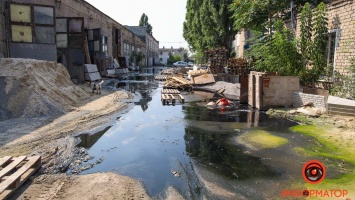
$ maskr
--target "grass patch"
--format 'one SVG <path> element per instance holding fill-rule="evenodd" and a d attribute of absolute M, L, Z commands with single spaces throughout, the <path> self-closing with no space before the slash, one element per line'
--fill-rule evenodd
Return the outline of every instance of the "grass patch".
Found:
<path fill-rule="evenodd" d="M 262 149 L 275 148 L 279 147 L 288 143 L 288 140 L 284 138 L 273 135 L 263 130 L 253 130 L 240 136 L 237 139 L 239 143 L 243 144 L 248 147 L 254 149 Z"/>
<path fill-rule="evenodd" d="M 302 156 L 309 157 L 319 157 L 325 160 L 329 159 L 333 160 L 329 164 L 325 166 L 327 170 L 338 170 L 342 174 L 335 177 L 330 178 L 326 176 L 322 183 L 314 185 L 308 183 L 303 185 L 308 189 L 326 190 L 337 189 L 346 189 L 350 191 L 347 197 L 355 197 L 355 172 L 354 168 L 355 164 L 355 152 L 350 148 L 345 147 L 343 143 L 340 140 L 339 136 L 336 136 L 329 133 L 329 127 L 318 127 L 311 125 L 300 125 L 289 128 L 291 129 L 289 130 L 301 133 L 314 138 L 321 144 L 319 145 L 315 145 L 308 148 L 294 147 L 295 152 Z"/>

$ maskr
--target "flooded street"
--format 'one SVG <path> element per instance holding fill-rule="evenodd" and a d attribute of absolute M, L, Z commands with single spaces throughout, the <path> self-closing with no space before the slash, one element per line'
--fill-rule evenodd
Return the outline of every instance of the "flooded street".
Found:
<path fill-rule="evenodd" d="M 204 106 L 207 102 L 201 92 L 190 94 L 182 91 L 186 104 L 176 103 L 176 105 L 163 106 L 160 99 L 162 86 L 154 82 L 147 82 L 126 81 L 119 84 L 120 88 L 128 90 L 135 95 L 133 107 L 126 112 L 122 114 L 113 125 L 102 131 L 92 135 L 81 135 L 80 147 L 87 148 L 89 155 L 95 157 L 87 163 L 102 159 L 101 163 L 88 170 L 81 172 L 81 174 L 89 174 L 97 172 L 114 172 L 141 180 L 150 195 L 157 198 L 165 198 L 168 187 L 173 187 L 186 199 L 246 199 L 279 197 L 282 188 L 290 188 L 292 183 L 303 181 L 300 171 L 306 158 L 302 158 L 295 153 L 294 148 L 299 147 L 303 148 L 318 144 L 312 139 L 292 131 L 288 128 L 297 124 L 286 120 L 268 118 L 266 114 L 248 110 L 247 105 L 240 105 L 236 102 L 236 109 L 231 110 L 209 109 Z M 272 145 L 272 141 L 265 144 L 255 142 L 253 138 L 267 135 L 274 137 L 283 141 L 282 145 Z"/>

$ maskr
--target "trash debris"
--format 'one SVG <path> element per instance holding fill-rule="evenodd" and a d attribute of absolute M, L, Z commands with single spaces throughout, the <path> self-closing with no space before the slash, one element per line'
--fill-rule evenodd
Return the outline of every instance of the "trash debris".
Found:
<path fill-rule="evenodd" d="M 180 177 L 182 175 L 178 172 L 173 170 L 170 172 L 176 177 Z"/>
<path fill-rule="evenodd" d="M 175 76 L 170 76 L 172 77 L 167 77 L 167 79 L 164 85 L 164 88 L 171 89 L 178 89 L 190 91 L 192 90 L 192 83 L 186 79 L 181 77 Z"/>

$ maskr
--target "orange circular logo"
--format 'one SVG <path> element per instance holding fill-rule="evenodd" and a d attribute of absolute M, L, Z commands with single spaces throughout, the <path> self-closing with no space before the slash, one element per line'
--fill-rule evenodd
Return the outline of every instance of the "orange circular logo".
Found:
<path fill-rule="evenodd" d="M 321 182 L 325 177 L 326 173 L 326 170 L 324 166 L 320 161 L 316 160 L 310 160 L 303 166 L 302 173 L 304 179 L 309 183 L 313 184 L 317 184 Z"/>

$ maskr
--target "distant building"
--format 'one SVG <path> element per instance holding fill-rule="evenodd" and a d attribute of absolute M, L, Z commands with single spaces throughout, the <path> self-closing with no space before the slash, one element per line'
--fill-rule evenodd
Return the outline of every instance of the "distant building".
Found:
<path fill-rule="evenodd" d="M 154 37 L 147 33 L 143 38 L 128 28 L 122 25 L 84 0 L 30 0 L 0 0 L 0 57 L 26 58 L 53 61 L 56 61 L 65 65 L 73 81 L 84 82 L 84 65 L 89 59 L 91 63 L 96 64 L 101 75 L 106 75 L 106 69 L 112 67 L 113 59 L 119 57 L 125 57 L 128 65 L 136 64 L 151 65 L 158 60 L 158 51 L 159 43 Z M 136 52 L 143 52 L 147 59 L 138 64 L 134 62 Z M 85 53 L 86 46 L 89 51 Z"/>
<path fill-rule="evenodd" d="M 130 30 L 136 35 L 144 40 L 146 45 L 146 54 L 145 52 L 146 58 L 146 65 L 148 66 L 152 66 L 158 63 L 159 55 L 158 57 L 159 49 L 158 51 L 159 45 L 159 41 L 157 40 L 150 34 L 146 31 L 146 27 L 140 26 L 125 26 Z"/>
<path fill-rule="evenodd" d="M 169 57 L 169 53 L 171 53 L 173 55 L 179 55 L 181 58 L 182 61 L 184 58 L 184 54 L 185 52 L 183 48 L 176 48 L 170 47 L 172 48 L 168 48 L 162 47 L 164 48 L 159 48 L 159 59 L 160 63 L 164 64 L 168 64 L 167 63 Z"/>

